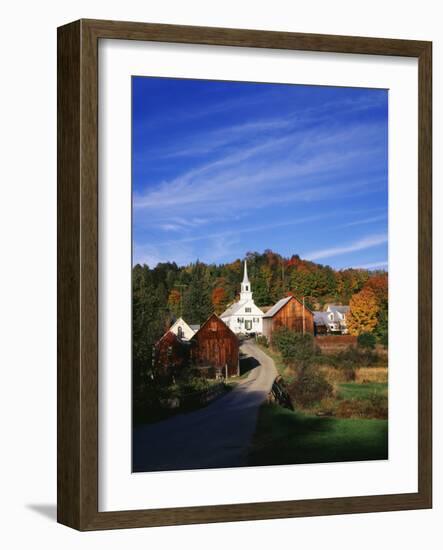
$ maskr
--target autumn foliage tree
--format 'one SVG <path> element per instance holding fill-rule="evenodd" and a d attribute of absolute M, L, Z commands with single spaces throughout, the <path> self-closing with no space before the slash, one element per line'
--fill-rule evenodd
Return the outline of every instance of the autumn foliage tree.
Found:
<path fill-rule="evenodd" d="M 368 279 L 363 288 L 373 293 L 377 301 L 378 308 L 377 319 L 377 324 L 374 330 L 374 333 L 380 343 L 386 347 L 388 344 L 388 273 L 383 273 L 385 274 L 376 275 Z"/>
<path fill-rule="evenodd" d="M 225 289 L 222 287 L 217 287 L 212 290 L 211 298 L 214 309 L 217 314 L 222 313 L 225 309 L 227 304 L 228 298 Z"/>
<path fill-rule="evenodd" d="M 176 289 L 172 289 L 169 294 L 168 299 L 168 306 L 171 312 L 173 312 L 178 317 L 181 313 L 181 295 L 180 291 Z"/>
<path fill-rule="evenodd" d="M 350 311 L 347 318 L 348 329 L 351 335 L 358 335 L 364 332 L 370 333 L 373 332 L 378 322 L 378 317 L 379 307 L 377 299 L 374 293 L 368 289 L 363 289 L 352 297 L 350 301 Z"/>
<path fill-rule="evenodd" d="M 380 308 L 387 306 L 388 298 L 388 278 L 387 274 L 373 276 L 367 280 L 363 288 L 372 292 L 375 296 L 377 300 L 378 304 Z"/>

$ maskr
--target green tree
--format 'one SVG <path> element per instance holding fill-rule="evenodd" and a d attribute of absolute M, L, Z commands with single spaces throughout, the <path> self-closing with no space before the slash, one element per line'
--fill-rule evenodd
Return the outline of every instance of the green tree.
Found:
<path fill-rule="evenodd" d="M 388 347 L 388 308 L 386 304 L 386 307 L 380 309 L 377 316 L 377 324 L 374 330 L 374 333 L 378 340 L 384 347 Z"/>
<path fill-rule="evenodd" d="M 275 330 L 272 335 L 272 346 L 276 348 L 281 354 L 283 359 L 286 363 L 291 365 L 306 366 L 311 363 L 318 351 L 315 345 L 313 336 L 307 333 L 305 334 L 294 332 L 285 327 L 280 328 Z"/>
<path fill-rule="evenodd" d="M 376 343 L 376 336 L 372 333 L 366 332 L 362 332 L 364 333 L 359 334 L 357 338 L 357 343 L 359 347 L 367 349 L 375 349 Z"/>
<path fill-rule="evenodd" d="M 195 324 L 201 324 L 207 319 L 214 310 L 211 298 L 211 286 L 209 274 L 207 267 L 202 262 L 197 262 L 192 268 L 190 275 L 190 279 L 188 287 L 184 295 L 183 304 L 183 317 L 188 323 Z"/>
<path fill-rule="evenodd" d="M 158 289 L 153 282 L 154 277 L 151 270 L 146 266 L 138 266 L 133 267 L 133 289 L 132 318 L 133 324 L 132 328 L 133 346 L 133 365 L 134 385 L 136 386 L 142 383 L 146 376 L 152 365 L 152 349 L 154 345 L 163 334 L 167 323 L 168 315 L 164 293 L 164 289 Z"/>

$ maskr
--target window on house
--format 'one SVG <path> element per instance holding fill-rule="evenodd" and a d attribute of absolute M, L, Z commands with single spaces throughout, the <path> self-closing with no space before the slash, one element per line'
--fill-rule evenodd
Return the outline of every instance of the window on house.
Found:
<path fill-rule="evenodd" d="M 183 338 L 183 330 L 181 326 L 179 326 L 177 331 L 177 335 L 179 339 Z"/>
<path fill-rule="evenodd" d="M 251 308 L 247 307 L 246 309 L 245 307 L 245 312 L 248 313 L 252 312 L 251 311 Z"/>
<path fill-rule="evenodd" d="M 217 323 L 215 321 L 211 321 L 210 326 L 210 330 L 215 332 L 217 329 Z"/>

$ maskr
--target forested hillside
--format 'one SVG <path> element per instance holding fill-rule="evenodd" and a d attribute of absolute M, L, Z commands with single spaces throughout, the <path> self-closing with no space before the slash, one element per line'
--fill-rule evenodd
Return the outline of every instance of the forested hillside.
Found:
<path fill-rule="evenodd" d="M 207 265 L 201 262 L 181 267 L 173 263 L 161 263 L 152 269 L 145 265 L 133 266 L 133 362 L 134 374 L 146 368 L 151 359 L 152 346 L 167 329 L 175 318 L 182 315 L 189 324 L 200 324 L 214 311 L 219 314 L 237 297 L 243 275 L 242 258 L 231 263 L 218 265 Z M 326 302 L 349 304 L 352 297 L 363 291 L 374 293 L 380 286 L 385 290 L 387 307 L 387 277 L 385 272 L 377 272 L 358 269 L 335 270 L 330 267 L 303 260 L 297 255 L 285 258 L 267 249 L 263 254 L 255 252 L 247 254 L 248 272 L 252 287 L 255 303 L 259 306 L 271 305 L 290 292 L 299 297 L 305 297 L 308 305 L 313 309 L 320 310 Z"/>

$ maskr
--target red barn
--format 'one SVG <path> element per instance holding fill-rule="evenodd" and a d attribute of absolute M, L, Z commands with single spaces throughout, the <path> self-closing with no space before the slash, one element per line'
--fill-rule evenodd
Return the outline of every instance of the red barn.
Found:
<path fill-rule="evenodd" d="M 189 343 L 184 342 L 177 337 L 172 331 L 167 331 L 155 345 L 155 365 L 166 373 L 169 370 L 176 370 L 183 367 L 188 363 L 189 355 Z"/>
<path fill-rule="evenodd" d="M 314 325 L 313 312 L 295 297 L 291 295 L 278 301 L 275 305 L 264 314 L 263 319 L 263 334 L 269 339 L 271 339 L 273 331 L 281 327 L 285 327 L 296 332 L 314 333 Z"/>
<path fill-rule="evenodd" d="M 191 352 L 193 361 L 196 366 L 204 371 L 204 374 L 209 377 L 214 377 L 218 374 L 226 375 L 226 368 L 228 376 L 234 376 L 239 374 L 239 342 L 237 336 L 216 314 L 212 314 L 191 339 Z"/>

